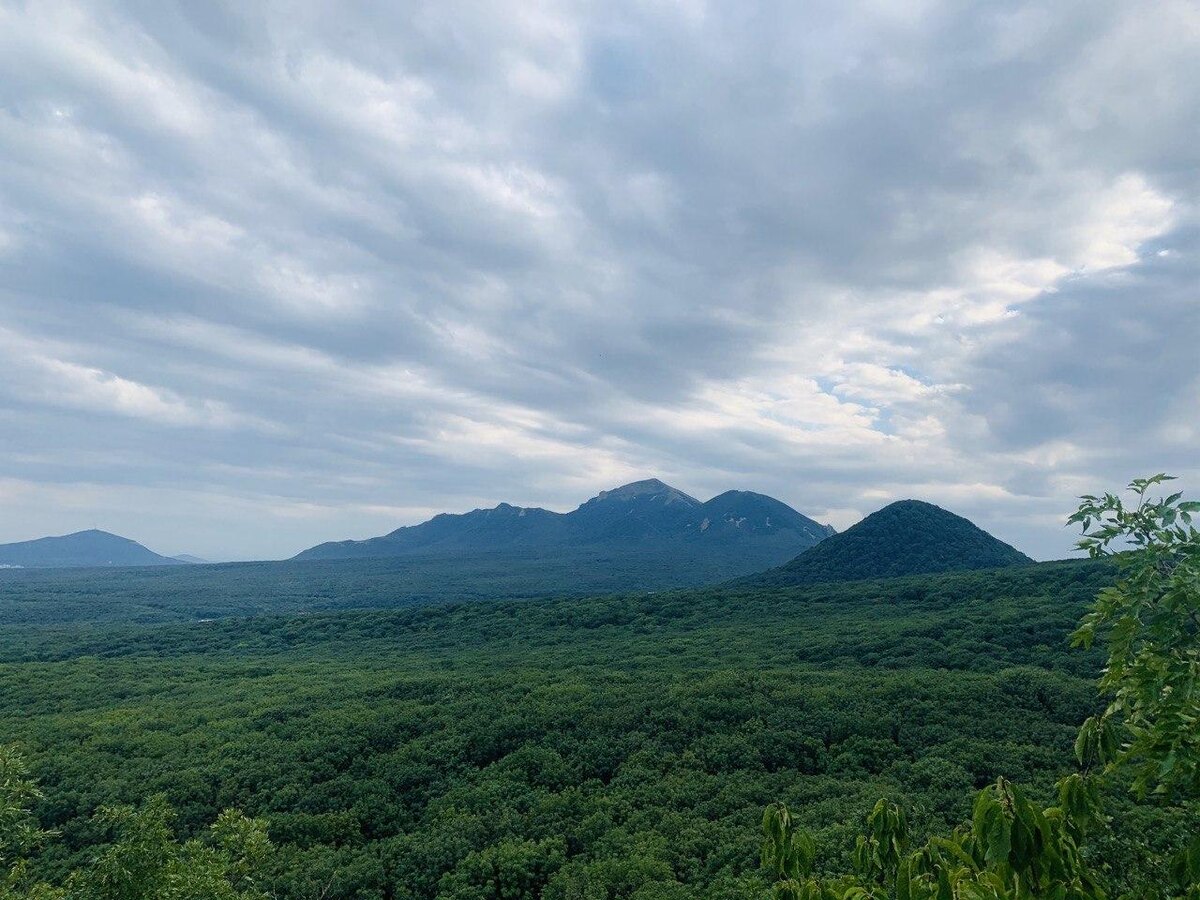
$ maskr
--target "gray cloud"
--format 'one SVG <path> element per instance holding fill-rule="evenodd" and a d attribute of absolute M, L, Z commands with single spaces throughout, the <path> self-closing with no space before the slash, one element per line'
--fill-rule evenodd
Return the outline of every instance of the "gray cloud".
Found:
<path fill-rule="evenodd" d="M 1163 467 L 1196 479 L 1194 415 L 1199 394 L 1196 215 L 1200 21 L 1190 3 L 1162 3 L 1151 17 L 1125 4 L 811 4 L 571 4 L 128 4 L 0 5 L 0 541 L 100 524 L 166 551 L 242 557 L 279 556 L 326 538 L 367 536 L 437 511 L 507 501 L 567 508 L 598 489 L 653 473 L 699 495 L 735 486 L 763 490 L 842 527 L 891 498 L 918 494 L 964 512 L 1035 555 L 1062 555 L 1072 540 L 1059 525 L 1073 495 Z"/>

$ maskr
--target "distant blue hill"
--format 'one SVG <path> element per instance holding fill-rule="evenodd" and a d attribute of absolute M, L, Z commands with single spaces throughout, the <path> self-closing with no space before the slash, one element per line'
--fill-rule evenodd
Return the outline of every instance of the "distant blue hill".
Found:
<path fill-rule="evenodd" d="M 92 529 L 71 534 L 0 545 L 0 565 L 30 568 L 183 565 L 181 561 L 157 554 L 135 541 L 103 531 Z"/>
<path fill-rule="evenodd" d="M 441 514 L 423 523 L 366 540 L 324 543 L 300 553 L 295 560 L 313 560 L 489 554 L 541 554 L 559 557 L 583 551 L 612 553 L 610 564 L 619 565 L 622 555 L 636 553 L 641 561 L 654 557 L 682 574 L 703 562 L 706 569 L 729 578 L 778 565 L 835 533 L 832 528 L 808 518 L 781 501 L 753 492 L 729 491 L 703 503 L 655 478 L 605 491 L 568 513 L 502 504 L 461 514 Z"/>

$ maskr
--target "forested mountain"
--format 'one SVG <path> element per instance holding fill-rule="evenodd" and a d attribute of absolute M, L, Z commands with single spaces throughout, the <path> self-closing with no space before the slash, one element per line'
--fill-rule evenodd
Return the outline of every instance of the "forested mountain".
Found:
<path fill-rule="evenodd" d="M 660 555 L 662 563 L 682 574 L 703 557 L 730 577 L 774 566 L 831 535 L 834 529 L 818 523 L 777 500 L 754 492 L 728 491 L 704 503 L 654 478 L 601 493 L 568 514 L 504 504 L 463 514 L 441 514 L 422 524 L 397 529 L 389 534 L 368 540 L 325 543 L 300 553 L 296 560 L 418 556 L 449 556 L 516 552 L 552 555 L 583 550 Z M 645 587 L 664 586 L 656 580 Z"/>
<path fill-rule="evenodd" d="M 155 553 L 135 541 L 103 531 L 92 529 L 71 534 L 0 545 L 0 565 L 35 568 L 182 565 L 182 561 Z"/>
<path fill-rule="evenodd" d="M 1032 563 L 1029 557 L 985 532 L 966 519 L 930 503 L 914 500 L 902 500 L 884 507 L 845 531 L 805 551 L 787 564 L 751 579 L 762 584 L 786 585 L 892 577 L 915 574 L 991 568 Z"/>

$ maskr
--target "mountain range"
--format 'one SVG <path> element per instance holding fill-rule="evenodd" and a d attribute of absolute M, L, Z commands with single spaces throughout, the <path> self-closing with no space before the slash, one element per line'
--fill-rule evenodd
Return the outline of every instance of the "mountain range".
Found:
<path fill-rule="evenodd" d="M 1021 565 L 1033 560 L 958 515 L 921 500 L 902 500 L 880 509 L 840 534 L 773 498 L 748 491 L 728 491 L 703 502 L 655 478 L 604 491 L 567 513 L 507 504 L 460 514 L 447 514 L 367 540 L 323 543 L 294 556 L 294 562 L 368 560 L 418 563 L 426 577 L 439 571 L 465 592 L 543 594 L 583 591 L 655 590 L 739 579 L 742 584 L 785 586 Z M 96 529 L 0 546 L 0 568 L 183 566 L 201 559 L 158 555 L 135 541 Z"/>
<path fill-rule="evenodd" d="M 0 545 L 0 566 L 30 568 L 184 565 L 183 561 L 154 553 L 136 541 L 103 531 L 92 529 L 61 536 L 57 536 Z"/>
<path fill-rule="evenodd" d="M 612 561 L 631 554 L 677 572 L 669 583 L 687 583 L 686 570 L 702 558 L 706 572 L 730 578 L 778 565 L 833 534 L 835 529 L 817 522 L 772 497 L 746 491 L 729 491 L 703 502 L 657 479 L 646 479 L 598 494 L 571 512 L 561 513 L 537 507 L 518 507 L 506 503 L 461 514 L 440 514 L 421 524 L 403 527 L 385 535 L 365 540 L 325 543 L 301 552 L 296 560 L 318 560 L 417 556 L 460 556 L 470 554 L 528 554 L 607 553 Z"/>

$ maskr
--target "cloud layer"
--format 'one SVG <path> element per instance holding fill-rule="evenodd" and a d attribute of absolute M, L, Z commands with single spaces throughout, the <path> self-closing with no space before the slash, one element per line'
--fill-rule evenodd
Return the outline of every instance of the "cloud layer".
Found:
<path fill-rule="evenodd" d="M 1166 467 L 1196 483 L 1199 393 L 1200 14 L 1192 3 L 1165 1 L 1153 13 L 1128 4 L 805 4 L 610 3 L 200 4 L 0 4 L 0 541 L 99 525 L 162 550 L 228 558 L 281 557 L 324 539 L 368 536 L 437 512 L 507 501 L 567 509 L 599 489 L 653 474 L 701 496 L 734 486 L 765 491 L 841 528 L 892 498 L 917 496 L 947 505 L 1036 556 L 1064 555 L 1073 538 L 1060 525 L 1074 495 Z"/>

